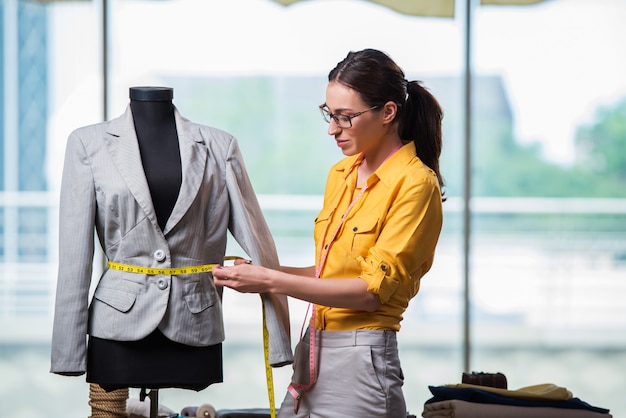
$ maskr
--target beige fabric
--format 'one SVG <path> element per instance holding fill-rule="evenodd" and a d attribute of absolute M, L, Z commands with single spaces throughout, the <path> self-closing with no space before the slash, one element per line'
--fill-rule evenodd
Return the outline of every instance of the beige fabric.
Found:
<path fill-rule="evenodd" d="M 424 418 L 532 418 L 612 418 L 611 414 L 605 414 L 587 410 L 577 409 L 545 407 L 528 407 L 505 405 L 477 403 L 458 400 L 448 400 L 444 401 L 436 402 L 426 404 L 422 416 Z"/>

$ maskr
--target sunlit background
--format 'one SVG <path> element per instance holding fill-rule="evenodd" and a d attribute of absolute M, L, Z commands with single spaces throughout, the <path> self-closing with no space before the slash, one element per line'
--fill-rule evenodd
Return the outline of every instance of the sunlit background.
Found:
<path fill-rule="evenodd" d="M 323 102 L 327 72 L 351 50 L 373 47 L 388 52 L 405 71 L 409 80 L 422 80 L 440 101 L 445 113 L 442 170 L 447 182 L 444 226 L 434 266 L 423 280 L 422 289 L 407 310 L 399 337 L 408 410 L 419 416 L 430 393 L 427 386 L 460 382 L 464 370 L 505 373 L 511 389 L 543 383 L 561 385 L 589 404 L 610 409 L 614 417 L 626 416 L 626 303 L 626 56 L 622 45 L 626 35 L 626 2 L 618 0 L 550 0 L 529 6 L 474 6 L 471 13 L 471 113 L 465 111 L 466 28 L 462 12 L 453 17 L 410 17 L 363 0 L 309 0 L 285 7 L 271 0 L 41 1 L 2 0 L 0 7 L 0 263 L 0 403 L 3 416 L 14 418 L 75 418 L 89 416 L 88 386 L 83 377 L 62 377 L 48 373 L 51 329 L 57 262 L 58 193 L 66 139 L 73 129 L 122 115 L 127 105 L 130 86 L 166 86 L 174 88 L 174 103 L 186 118 L 231 132 L 239 140 L 247 167 L 275 239 L 283 265 L 313 265 L 312 226 L 318 210 L 328 168 L 343 156 L 329 136 L 316 106 Z M 217 408 L 268 407 L 263 356 L 260 298 L 226 291 L 223 299 L 227 338 L 224 344 L 224 381 L 199 392 L 171 389 L 160 390 L 160 402 L 177 412 L 187 405 L 212 404 Z M 306 305 L 292 300 L 292 334 L 294 345 L 305 317 Z M 273 370 L 277 401 L 282 399 L 290 376 L 290 367 Z M 469 183 L 466 174 L 465 118 L 471 114 Z M 230 242 L 229 252 L 243 254 L 235 242 Z M 469 204 L 470 224 L 463 221 Z"/>

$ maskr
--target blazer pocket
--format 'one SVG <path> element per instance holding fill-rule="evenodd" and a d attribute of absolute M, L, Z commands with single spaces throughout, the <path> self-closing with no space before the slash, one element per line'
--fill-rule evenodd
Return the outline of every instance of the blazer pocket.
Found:
<path fill-rule="evenodd" d="M 215 304 L 215 295 L 212 293 L 193 293 L 185 296 L 185 301 L 188 308 L 191 313 L 196 314 L 201 312 L 207 309 Z"/>
<path fill-rule="evenodd" d="M 98 287 L 95 291 L 94 296 L 96 299 L 108 305 L 121 312 L 125 313 L 129 311 L 135 303 L 136 295 L 122 290 Z"/>

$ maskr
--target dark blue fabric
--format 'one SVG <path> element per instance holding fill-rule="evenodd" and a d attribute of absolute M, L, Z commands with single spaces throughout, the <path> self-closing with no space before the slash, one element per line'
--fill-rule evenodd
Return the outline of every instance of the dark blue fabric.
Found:
<path fill-rule="evenodd" d="M 441 386 L 429 386 L 429 390 L 434 396 L 425 402 L 425 404 L 447 400 L 460 400 L 477 403 L 495 404 L 530 407 L 551 407 L 571 409 L 583 409 L 601 413 L 609 413 L 608 409 L 593 406 L 577 398 L 562 401 L 540 400 L 530 400 L 515 398 L 488 391 L 475 388 L 457 388 Z"/>

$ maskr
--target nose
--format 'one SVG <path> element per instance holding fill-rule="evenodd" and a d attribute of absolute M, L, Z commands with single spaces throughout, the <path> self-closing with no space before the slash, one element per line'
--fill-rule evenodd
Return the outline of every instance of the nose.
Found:
<path fill-rule="evenodd" d="M 341 131 L 342 127 L 341 129 L 332 117 L 331 120 L 328 126 L 328 134 L 331 135 L 335 135 L 337 132 Z"/>

